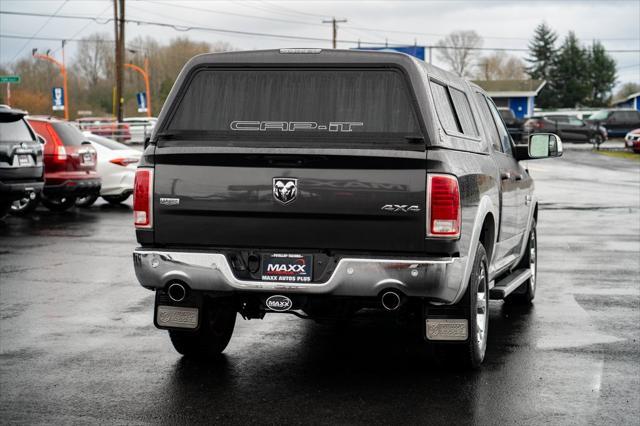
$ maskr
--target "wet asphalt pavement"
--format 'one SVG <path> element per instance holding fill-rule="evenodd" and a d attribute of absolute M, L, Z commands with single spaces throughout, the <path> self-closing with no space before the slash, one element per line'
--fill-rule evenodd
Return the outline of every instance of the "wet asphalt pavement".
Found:
<path fill-rule="evenodd" d="M 568 150 L 562 159 L 529 162 L 540 202 L 538 293 L 533 307 L 516 309 L 492 301 L 487 358 L 481 372 L 448 371 L 435 366 L 417 350 L 401 324 L 379 318 L 357 318 L 347 327 L 319 324 L 286 315 L 268 315 L 265 320 L 238 321 L 232 341 L 220 359 L 207 364 L 182 360 L 174 351 L 165 332 L 156 330 L 152 324 L 153 294 L 138 285 L 133 272 L 131 251 L 136 246 L 130 204 L 118 208 L 100 203 L 90 209 L 54 214 L 41 207 L 32 217 L 0 219 L 0 418 L 2 423 L 127 423 L 234 423 L 265 424 L 290 423 L 571 424 L 638 424 L 640 409 L 640 162 L 597 155 L 586 150 Z"/>

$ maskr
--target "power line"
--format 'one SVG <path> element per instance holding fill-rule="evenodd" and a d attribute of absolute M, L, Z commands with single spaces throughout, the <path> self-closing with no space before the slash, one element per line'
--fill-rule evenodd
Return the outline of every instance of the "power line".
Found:
<path fill-rule="evenodd" d="M 164 1 L 144 0 L 136 0 L 140 2 L 155 4 L 160 4 L 175 8 L 207 12 L 219 14 L 271 21 L 314 26 L 321 26 L 322 24 L 311 22 L 287 19 L 269 17 L 210 9 L 173 3 Z M 416 36 L 443 37 L 448 34 L 434 33 L 429 33 L 378 28 L 363 27 L 350 25 L 345 25 L 343 29 L 351 29 L 364 31 L 389 33 L 406 34 Z M 528 41 L 530 38 L 520 37 L 496 36 L 483 36 L 482 37 L 487 39 L 506 40 L 515 40 Z M 640 38 L 602 38 L 601 41 L 617 41 L 640 40 Z M 309 14 L 300 12 L 305 15 L 326 18 L 323 15 Z M 282 14 L 279 12 L 272 12 L 267 9 L 257 8 L 261 10 L 276 14 Z M 282 6 L 272 5 L 272 6 L 287 10 L 291 10 Z M 589 39 L 594 37 L 585 37 Z M 262 3 L 269 4 L 267 2 Z"/>
<path fill-rule="evenodd" d="M 96 40 L 77 38 L 70 38 L 48 37 L 35 37 L 23 35 L 15 34 L 0 34 L 0 38 L 17 39 L 28 39 L 40 41 L 57 41 L 80 42 L 108 43 L 112 43 L 116 40 Z"/>
<path fill-rule="evenodd" d="M 90 21 L 70 37 L 72 39 L 76 37 L 92 24 L 92 22 Z M 113 6 L 109 5 L 104 9 L 104 10 L 97 15 L 98 18 L 102 15 Z M 61 46 L 52 51 L 52 55 L 54 54 L 62 48 L 62 46 Z M 65 41 L 64 39 L 63 42 Z"/>
<path fill-rule="evenodd" d="M 91 20 L 99 24 L 106 24 L 114 20 L 112 18 L 105 18 L 102 22 L 99 18 L 87 15 L 64 15 L 56 14 L 52 15 L 40 13 L 30 12 L 3 11 L 2 11 L 0 11 L 0 14 L 8 15 L 25 16 L 43 17 L 52 18 L 70 19 L 85 20 Z"/>
<path fill-rule="evenodd" d="M 225 15 L 243 17 L 245 18 L 256 19 L 295 24 L 318 26 L 324 26 L 320 23 L 277 18 L 268 17 L 253 15 L 231 12 L 210 9 L 192 6 L 188 6 L 181 4 L 170 3 L 162 1 L 142 0 L 137 0 L 142 2 L 156 4 L 160 4 L 180 9 L 184 9 L 198 11 L 207 12 L 215 14 L 221 14 Z M 132 6 L 128 6 L 135 9 L 142 10 Z M 149 12 L 148 10 L 144 12 Z"/>
<path fill-rule="evenodd" d="M 34 33 L 31 39 L 27 40 L 24 44 L 18 51 L 15 55 L 10 62 L 16 61 L 15 60 L 29 44 L 33 39 L 33 37 L 37 36 L 48 24 L 66 4 L 69 0 L 64 0 L 63 2 L 56 10 L 52 15 L 50 15 L 46 22 Z"/>
<path fill-rule="evenodd" d="M 263 37 L 288 40 L 314 41 L 317 42 L 330 42 L 333 40 L 327 38 L 258 32 L 226 29 L 211 27 L 178 25 L 169 23 L 136 19 L 126 19 L 125 22 L 140 25 L 158 26 L 159 27 L 170 28 L 178 32 L 201 31 L 244 36 Z M 434 48 L 465 49 L 481 51 L 501 51 L 528 52 L 530 49 L 524 48 L 480 47 L 472 48 L 449 46 L 424 46 Z M 56 15 L 55 18 L 66 19 L 81 19 L 90 20 L 100 24 L 106 24 L 113 21 L 113 18 L 106 18 L 102 19 L 90 16 L 72 15 Z M 0 15 L 38 16 L 52 18 L 52 15 L 37 13 L 6 11 L 0 11 Z M 348 44 L 379 45 L 380 42 L 367 41 L 361 40 L 337 39 L 336 42 Z M 640 52 L 640 49 L 606 49 L 610 53 L 633 53 Z M 388 46 L 414 45 L 414 43 L 405 43 L 401 44 L 395 43 Z"/>
<path fill-rule="evenodd" d="M 327 18 L 328 16 L 329 15 L 324 15 L 311 13 L 307 12 L 303 12 L 287 7 L 286 7 L 279 5 L 273 4 L 264 0 L 260 0 L 261 2 L 262 3 L 268 6 L 274 7 L 281 10 L 290 12 L 291 13 L 299 15 L 310 16 L 317 18 Z"/>

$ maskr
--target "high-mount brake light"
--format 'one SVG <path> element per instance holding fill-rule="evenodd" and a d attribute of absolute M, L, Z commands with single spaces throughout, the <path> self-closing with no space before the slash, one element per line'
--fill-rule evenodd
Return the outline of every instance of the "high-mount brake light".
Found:
<path fill-rule="evenodd" d="M 316 54 L 321 53 L 322 49 L 314 48 L 281 48 L 278 53 L 285 54 Z"/>
<path fill-rule="evenodd" d="M 459 185 L 458 181 L 454 176 L 441 174 L 428 174 L 427 185 L 427 236 L 433 237 L 458 238 L 460 235 L 461 221 L 461 210 Z"/>
<path fill-rule="evenodd" d="M 152 228 L 153 202 L 153 169 L 145 168 L 138 168 L 135 175 L 133 204 L 134 216 L 134 223 L 137 228 Z"/>

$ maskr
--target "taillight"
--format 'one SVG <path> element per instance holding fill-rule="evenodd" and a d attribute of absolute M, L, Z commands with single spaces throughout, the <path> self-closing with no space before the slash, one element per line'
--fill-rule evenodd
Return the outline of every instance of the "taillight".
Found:
<path fill-rule="evenodd" d="M 53 161 L 63 163 L 67 160 L 67 155 L 66 150 L 62 141 L 57 133 L 52 126 L 47 126 L 47 130 L 51 137 L 51 140 L 53 144 Z"/>
<path fill-rule="evenodd" d="M 62 145 L 57 145 L 55 148 L 55 159 L 58 161 L 62 162 L 66 161 L 67 157 L 66 148 Z"/>
<path fill-rule="evenodd" d="M 431 237 L 439 237 L 456 238 L 460 236 L 461 218 L 460 194 L 458 180 L 453 176 L 449 175 L 429 174 L 427 185 L 427 235 Z"/>
<path fill-rule="evenodd" d="M 153 194 L 153 169 L 143 168 L 139 168 L 136 172 L 134 186 L 133 208 L 134 210 L 134 221 L 136 228 L 152 228 Z"/>
<path fill-rule="evenodd" d="M 137 163 L 139 161 L 137 158 L 131 157 L 127 157 L 129 158 L 115 158 L 110 160 L 111 163 L 121 166 L 125 167 L 131 164 Z"/>

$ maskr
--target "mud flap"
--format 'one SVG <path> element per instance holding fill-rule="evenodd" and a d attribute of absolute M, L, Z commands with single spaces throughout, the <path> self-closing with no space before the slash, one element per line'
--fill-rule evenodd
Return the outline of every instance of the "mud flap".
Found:
<path fill-rule="evenodd" d="M 199 329 L 202 315 L 202 295 L 192 292 L 186 297 L 184 301 L 177 303 L 172 301 L 163 290 L 156 290 L 154 313 L 154 324 L 158 329 L 175 330 L 191 330 L 195 331 Z"/>
<path fill-rule="evenodd" d="M 430 306 L 425 302 L 423 305 L 422 325 L 423 323 L 423 337 L 426 341 L 433 342 L 463 342 L 467 341 L 469 334 L 469 320 L 465 314 L 468 309 L 461 303 L 455 306 Z"/>

